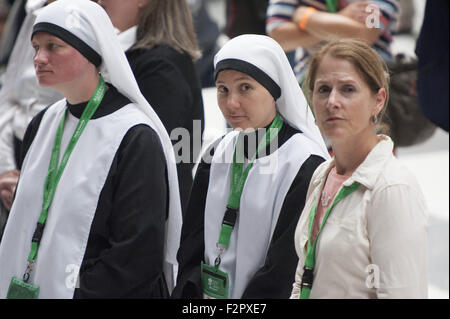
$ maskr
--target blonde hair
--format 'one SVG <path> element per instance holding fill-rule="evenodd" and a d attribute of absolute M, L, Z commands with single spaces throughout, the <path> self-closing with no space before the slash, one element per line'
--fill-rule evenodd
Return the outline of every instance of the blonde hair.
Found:
<path fill-rule="evenodd" d="M 389 98 L 389 84 L 390 78 L 388 68 L 386 64 L 374 49 L 361 40 L 353 39 L 339 39 L 327 43 L 314 55 L 310 64 L 303 88 L 308 100 L 311 101 L 312 93 L 314 90 L 314 85 L 317 71 L 323 59 L 327 55 L 336 58 L 345 60 L 351 63 L 364 80 L 373 93 L 378 93 L 380 88 L 386 89 L 386 99 L 383 107 L 378 116 L 377 130 L 381 132 L 388 133 L 389 129 L 387 125 L 382 120 L 385 113 Z"/>
<path fill-rule="evenodd" d="M 185 0 L 149 0 L 143 11 L 138 24 L 136 44 L 132 48 L 132 50 L 139 49 L 150 49 L 161 44 L 165 44 L 180 52 L 185 52 L 189 54 L 193 60 L 198 59 L 201 55 L 198 45 L 190 10 Z"/>

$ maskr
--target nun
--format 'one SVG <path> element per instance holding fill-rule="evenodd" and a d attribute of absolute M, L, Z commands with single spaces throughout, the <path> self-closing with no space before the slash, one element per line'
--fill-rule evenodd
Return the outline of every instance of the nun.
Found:
<path fill-rule="evenodd" d="M 0 298 L 168 298 L 174 283 L 174 271 L 181 227 L 181 210 L 174 154 L 170 140 L 163 125 L 140 91 L 107 14 L 100 6 L 89 0 L 60 0 L 46 6 L 38 15 L 34 24 L 31 42 L 35 51 L 34 62 L 40 85 L 58 90 L 65 98 L 45 109 L 32 120 L 25 135 L 21 160 L 23 164 L 13 204 L 0 249 Z"/>
<path fill-rule="evenodd" d="M 311 177 L 317 166 L 330 157 L 304 96 L 297 82 L 282 48 L 270 37 L 258 35 L 242 35 L 229 41 L 215 56 L 215 76 L 218 104 L 225 118 L 234 130 L 212 144 L 203 155 L 196 174 L 182 230 L 180 248 L 178 252 L 179 270 L 177 282 L 173 297 L 191 298 L 288 298 L 292 289 L 292 284 L 298 259 L 294 247 L 294 231 L 302 209 Z"/>

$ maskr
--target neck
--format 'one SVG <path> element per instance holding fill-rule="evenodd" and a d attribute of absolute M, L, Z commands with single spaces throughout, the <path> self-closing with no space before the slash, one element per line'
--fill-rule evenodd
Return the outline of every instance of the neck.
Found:
<path fill-rule="evenodd" d="M 367 134 L 363 137 L 364 136 L 359 136 L 352 138 L 347 139 L 344 141 L 332 141 L 332 146 L 335 160 L 336 172 L 340 175 L 345 175 L 350 176 L 365 159 L 372 149 L 375 147 L 379 140 L 375 132 L 372 132 L 372 134 Z"/>
<path fill-rule="evenodd" d="M 96 88 L 97 88 L 100 76 L 96 72 L 96 74 L 87 78 L 79 79 L 70 83 L 63 88 L 60 88 L 59 91 L 66 97 L 67 101 L 71 104 L 77 104 L 89 101 L 95 92 Z"/>

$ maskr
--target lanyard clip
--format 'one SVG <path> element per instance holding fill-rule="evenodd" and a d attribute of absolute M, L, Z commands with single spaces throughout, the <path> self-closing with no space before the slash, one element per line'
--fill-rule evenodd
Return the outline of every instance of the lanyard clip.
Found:
<path fill-rule="evenodd" d="M 302 277 L 301 287 L 303 288 L 305 287 L 311 289 L 312 289 L 314 273 L 313 274 L 314 269 L 306 266 L 304 266 L 304 271 Z"/>
<path fill-rule="evenodd" d="M 26 284 L 27 283 L 30 277 L 32 270 L 33 272 L 34 261 L 27 260 L 27 267 L 23 276 L 23 280 Z"/>
<path fill-rule="evenodd" d="M 226 246 L 222 245 L 218 243 L 216 243 L 216 246 L 218 250 L 218 254 L 216 258 L 214 263 L 216 268 L 219 267 L 219 266 L 221 262 L 221 257 L 223 253 L 226 249 Z"/>

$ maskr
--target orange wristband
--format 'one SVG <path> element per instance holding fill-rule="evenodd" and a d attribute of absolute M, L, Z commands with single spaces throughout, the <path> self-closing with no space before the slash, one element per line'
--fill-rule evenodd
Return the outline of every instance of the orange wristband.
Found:
<path fill-rule="evenodd" d="M 304 31 L 305 29 L 306 31 L 306 26 L 309 19 L 313 12 L 314 13 L 316 10 L 318 10 L 313 7 L 308 7 L 300 18 L 298 24 L 299 29 Z"/>

